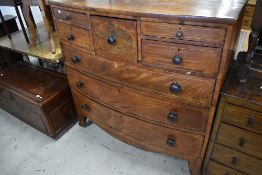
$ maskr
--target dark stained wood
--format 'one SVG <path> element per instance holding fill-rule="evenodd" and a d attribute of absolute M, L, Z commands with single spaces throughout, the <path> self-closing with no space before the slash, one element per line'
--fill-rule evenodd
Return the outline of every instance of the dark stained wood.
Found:
<path fill-rule="evenodd" d="M 65 76 L 37 67 L 33 67 L 24 63 L 17 63 L 12 65 L 0 72 L 0 106 L 18 118 L 51 137 L 56 138 L 61 135 L 74 123 L 75 117 L 75 112 L 68 82 Z"/>
<path fill-rule="evenodd" d="M 152 66 L 158 66 L 162 68 L 168 67 L 169 70 L 185 69 L 189 74 L 194 74 L 194 72 L 199 72 L 205 75 L 206 74 L 212 76 L 210 77 L 215 77 L 217 72 L 221 56 L 221 48 L 212 48 L 196 46 L 187 45 L 181 44 L 177 44 L 162 42 L 143 40 L 142 43 L 142 63 L 146 64 L 150 64 Z M 178 56 L 181 57 L 181 63 L 174 63 L 174 59 Z"/>
<path fill-rule="evenodd" d="M 169 129 L 165 127 L 160 127 L 154 124 L 150 124 L 150 123 L 139 120 L 133 118 L 110 109 L 93 101 L 92 99 L 85 98 L 79 93 L 74 90 L 73 89 L 74 99 L 76 103 L 76 107 L 78 114 L 88 116 L 91 120 L 95 122 L 102 123 L 107 126 L 113 128 L 119 132 L 140 141 L 144 142 L 145 144 L 152 145 L 156 147 L 161 150 L 166 151 L 168 155 L 171 153 L 174 155 L 179 154 L 183 154 L 198 157 L 200 153 L 203 141 L 203 137 L 199 135 L 190 134 L 176 130 Z M 174 139 L 176 142 L 174 146 L 171 146 L 166 143 L 168 139 Z M 88 108 L 87 110 L 81 108 L 83 104 L 87 104 Z M 135 128 L 132 126 L 136 126 Z"/>
<path fill-rule="evenodd" d="M 94 42 L 95 52 L 97 56 L 101 56 L 109 59 L 122 61 L 129 62 L 137 62 L 137 44 L 136 21 L 132 20 L 110 18 L 104 17 L 94 16 L 90 16 L 91 23 Z M 116 39 L 111 44 L 107 41 L 110 37 L 114 37 L 111 39 Z"/>
<path fill-rule="evenodd" d="M 261 93 L 258 88 L 261 86 L 261 78 L 260 73 L 251 72 L 249 79 L 246 83 L 240 84 L 238 76 L 239 64 L 235 63 L 232 69 L 221 93 L 222 94 L 218 108 L 209 143 L 203 167 L 203 174 L 212 174 L 212 172 L 224 172 L 225 170 L 237 174 L 260 174 L 262 162 L 261 159 L 261 124 Z M 209 163 L 213 162 L 217 164 L 218 162 L 224 165 L 224 167 L 213 165 L 211 170 Z M 237 163 L 232 164 L 232 160 Z"/>
<path fill-rule="evenodd" d="M 84 75 L 68 67 L 67 68 L 67 72 L 69 80 L 70 86 L 75 89 L 89 97 L 97 101 L 120 111 L 127 114 L 139 116 L 141 118 L 156 122 L 163 125 L 174 128 L 179 127 L 202 131 L 200 132 L 204 133 L 206 129 L 208 111 L 204 110 L 180 106 L 177 104 L 173 104 L 141 94 L 137 91 L 132 91 L 126 88 L 122 88 L 121 86 L 114 86 L 98 80 L 92 78 Z M 177 115 L 177 120 L 174 122 L 168 120 L 168 114 L 171 112 L 175 112 Z M 83 87 L 79 88 L 75 84 L 80 80 L 84 82 Z"/>
<path fill-rule="evenodd" d="M 196 1 L 194 0 L 189 0 L 186 2 L 182 0 L 167 0 L 163 1 L 155 0 L 146 1 L 142 0 L 124 0 L 120 1 L 114 0 L 50 0 L 50 4 L 54 5 L 58 5 L 78 9 L 92 11 L 94 8 L 96 12 L 101 13 L 112 13 L 121 15 L 140 16 L 160 18 L 173 18 L 182 20 L 197 21 L 204 21 L 206 22 L 211 21 L 215 23 L 228 23 L 230 24 L 235 23 L 243 7 L 247 1 L 245 0 L 228 1 L 214 0 L 205 1 L 207 0 Z M 234 8 L 231 7 L 234 6 Z"/>
<path fill-rule="evenodd" d="M 90 31 L 92 44 L 88 50 L 61 39 L 71 88 L 78 91 L 81 95 L 90 98 L 90 102 L 99 103 L 104 106 L 110 111 L 116 110 L 133 119 L 135 123 L 143 120 L 146 124 L 171 129 L 187 133 L 203 135 L 200 153 L 197 157 L 187 153 L 179 154 L 167 152 L 163 145 L 159 147 L 140 141 L 120 132 L 115 125 L 109 126 L 102 122 L 98 122 L 99 117 L 94 116 L 90 117 L 102 128 L 114 136 L 130 144 L 141 147 L 144 149 L 178 156 L 188 160 L 190 170 L 193 175 L 199 175 L 203 158 L 206 152 L 219 94 L 231 64 L 235 47 L 235 43 L 238 36 L 244 13 L 245 0 L 227 1 L 227 3 L 216 0 L 206 1 L 202 0 L 198 1 L 188 0 L 190 1 L 172 0 L 161 1 L 155 0 L 146 1 L 138 0 L 133 1 L 83 0 L 50 0 L 53 10 L 61 10 L 88 15 L 90 29 L 81 28 L 86 32 Z M 169 62 L 172 58 L 171 54 L 176 54 L 178 47 L 183 50 L 184 62 L 179 66 L 174 66 Z M 177 123 L 171 124 L 167 119 L 167 115 L 172 111 L 177 111 L 178 117 Z M 78 114 L 79 124 L 84 127 L 89 116 Z M 123 130 L 128 129 L 132 134 L 137 132 L 137 127 L 123 125 Z M 139 135 L 144 135 L 150 128 L 145 128 Z M 98 113 L 101 109 L 95 108 L 94 112 Z M 65 22 L 72 27 L 76 25 Z M 125 121 L 132 123 L 131 119 Z"/>
<path fill-rule="evenodd" d="M 212 159 L 223 164 L 235 169 L 236 169 L 247 174 L 254 175 L 259 175 L 262 170 L 262 161 L 253 157 L 234 150 L 224 146 L 217 144 L 215 144 L 211 155 L 211 159 Z M 232 163 L 233 159 L 236 159 L 236 163 Z"/>

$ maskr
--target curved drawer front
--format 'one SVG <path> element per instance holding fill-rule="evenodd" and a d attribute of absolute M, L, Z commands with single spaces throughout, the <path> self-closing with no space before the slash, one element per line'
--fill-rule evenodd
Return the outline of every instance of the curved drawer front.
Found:
<path fill-rule="evenodd" d="M 56 25 L 60 35 L 60 40 L 71 45 L 72 44 L 77 46 L 88 50 L 89 51 L 93 51 L 93 44 L 90 32 L 90 30 L 75 26 L 70 25 L 60 21 L 56 21 Z"/>
<path fill-rule="evenodd" d="M 137 91 L 132 90 L 128 88 L 124 88 L 119 86 L 112 85 L 99 80 L 94 79 L 88 76 L 86 76 L 70 68 L 67 68 L 70 86 L 76 89 L 82 93 L 95 100 L 120 111 L 128 114 L 138 116 L 147 120 L 151 121 L 156 122 L 162 125 L 175 128 L 180 127 L 192 130 L 196 130 L 204 133 L 206 129 L 208 114 L 208 110 L 199 108 L 199 109 L 181 106 L 176 104 L 171 104 L 168 102 L 164 101 L 145 95 L 141 94 Z"/>
<path fill-rule="evenodd" d="M 213 77 L 216 75 L 220 61 L 221 53 L 221 48 L 216 48 L 196 46 L 180 44 L 168 43 L 155 41 L 143 40 L 142 43 L 142 62 L 161 67 L 166 68 L 173 70 L 180 69 L 185 69 L 188 71 L 196 71 L 200 73 L 210 75 Z"/>
<path fill-rule="evenodd" d="M 144 143 L 146 149 L 148 145 L 155 147 L 161 152 L 165 152 L 172 155 L 179 154 L 188 155 L 196 157 L 200 156 L 201 147 L 203 143 L 203 136 L 193 134 L 189 134 L 181 131 L 170 129 L 136 119 L 120 113 L 114 110 L 108 108 L 94 101 L 84 97 L 79 93 L 73 90 L 72 91 L 78 115 L 85 116 L 98 123 L 102 123 L 110 128 L 119 132 L 134 139 Z M 87 106 L 84 109 L 83 106 Z"/>
<path fill-rule="evenodd" d="M 162 95 L 169 98 L 184 102 L 187 102 L 195 104 L 207 105 L 211 104 L 213 91 L 215 82 L 213 79 L 203 78 L 193 76 L 171 73 L 158 70 L 147 69 L 140 65 L 117 62 L 110 61 L 102 58 L 88 55 L 84 52 L 78 51 L 77 55 L 73 50 L 68 47 L 63 46 L 64 50 L 65 58 L 68 65 L 76 66 L 80 70 L 98 77 L 123 84 L 123 85 L 127 86 L 143 91 L 150 92 L 156 94 Z M 76 56 L 79 57 L 80 61 L 72 63 L 72 59 Z"/>
<path fill-rule="evenodd" d="M 142 21 L 141 26 L 142 34 L 145 35 L 150 36 L 154 36 L 158 38 L 160 37 L 172 39 L 179 41 L 194 41 L 198 42 L 214 44 L 218 46 L 222 46 L 224 42 L 225 34 L 225 29 L 200 26 L 195 26 L 175 24 L 166 23 L 148 22 Z"/>

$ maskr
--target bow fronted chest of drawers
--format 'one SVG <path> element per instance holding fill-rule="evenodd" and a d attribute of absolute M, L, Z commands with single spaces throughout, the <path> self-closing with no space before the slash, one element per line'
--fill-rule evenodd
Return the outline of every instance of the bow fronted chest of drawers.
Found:
<path fill-rule="evenodd" d="M 262 140 L 262 73 L 251 71 L 247 83 L 239 83 L 238 78 L 238 73 L 239 65 L 236 63 L 233 68 L 225 85 L 222 91 L 218 109 L 217 110 L 216 116 L 206 155 L 204 166 L 204 174 L 211 175 L 232 175 L 230 174 L 239 175 L 256 175 L 261 174 L 262 168 L 262 146 L 261 148 Z"/>
<path fill-rule="evenodd" d="M 140 0 L 124 0 L 120 1 L 100 0 L 50 0 L 57 29 L 59 33 L 69 81 L 77 110 L 80 125 L 84 126 L 87 118 L 93 121 L 104 130 L 119 139 L 132 145 L 148 150 L 176 156 L 188 160 L 192 174 L 199 174 L 209 137 L 210 129 L 220 89 L 230 66 L 235 43 L 242 23 L 245 0 L 233 0 L 226 3 L 219 0 L 209 1 L 203 0 L 199 1 L 191 0 L 186 2 L 178 0 L 167 0 L 163 1 L 155 0 L 146 1 Z"/>

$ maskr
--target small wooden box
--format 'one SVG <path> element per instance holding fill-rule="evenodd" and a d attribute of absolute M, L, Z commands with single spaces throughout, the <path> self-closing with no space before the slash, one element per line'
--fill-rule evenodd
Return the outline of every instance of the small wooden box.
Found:
<path fill-rule="evenodd" d="M 75 122 L 75 112 L 69 85 L 65 76 L 42 68 L 33 66 L 25 63 L 17 63 L 12 65 L 0 72 L 0 107 L 38 130 L 51 137 L 55 138 L 59 136 Z"/>

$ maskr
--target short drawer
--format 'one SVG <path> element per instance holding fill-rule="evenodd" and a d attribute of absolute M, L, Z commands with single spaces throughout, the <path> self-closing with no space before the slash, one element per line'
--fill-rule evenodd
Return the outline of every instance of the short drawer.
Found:
<path fill-rule="evenodd" d="M 203 136 L 192 134 L 190 134 L 176 130 L 170 129 L 153 124 L 131 117 L 108 108 L 94 101 L 84 97 L 77 92 L 73 90 L 73 95 L 78 115 L 82 115 L 86 116 L 95 122 L 102 123 L 115 130 L 125 135 L 133 138 L 141 142 L 141 141 L 146 145 L 154 146 L 155 147 L 162 152 L 173 155 L 178 154 L 188 155 L 196 157 L 200 156 L 201 149 L 203 142 Z"/>
<path fill-rule="evenodd" d="M 59 20 L 69 24 L 72 25 L 78 26 L 84 28 L 90 28 L 89 25 L 89 21 L 88 16 L 87 14 L 75 12 L 61 9 L 55 8 L 53 8 L 53 14 L 56 20 Z"/>
<path fill-rule="evenodd" d="M 236 106 L 231 104 L 226 104 L 225 107 L 222 118 L 222 121 L 229 123 L 236 126 L 250 130 L 262 134 L 262 113 L 253 111 L 245 108 Z"/>
<path fill-rule="evenodd" d="M 201 73 L 215 76 L 217 72 L 220 61 L 221 55 L 221 48 L 216 48 L 187 45 L 161 42 L 144 40 L 142 42 L 142 63 L 148 63 L 162 67 L 172 69 L 174 70 L 179 69 L 185 69 L 189 71 L 196 71 Z"/>
<path fill-rule="evenodd" d="M 160 96 L 164 96 L 170 99 L 176 99 L 180 101 L 187 102 L 195 104 L 208 105 L 212 102 L 212 95 L 213 93 L 215 80 L 210 78 L 206 78 L 194 76 L 179 74 L 171 72 L 167 72 L 159 70 L 151 69 L 144 69 L 144 67 L 138 64 L 134 65 L 126 63 L 119 62 L 115 62 L 102 58 L 86 54 L 86 53 L 79 50 L 75 51 L 67 46 L 63 45 L 65 58 L 67 64 L 87 73 L 105 79 L 109 81 L 113 81 L 142 91 L 156 94 Z"/>
<path fill-rule="evenodd" d="M 262 147 L 261 149 L 262 141 L 262 135 L 251 132 L 223 123 L 221 123 L 219 128 L 218 135 L 216 140 L 217 142 L 227 146 L 235 149 L 253 156 L 258 158 L 262 158 Z"/>
<path fill-rule="evenodd" d="M 90 77 L 82 74 L 68 67 L 67 68 L 68 77 L 70 85 L 73 89 L 77 89 L 78 91 L 95 100 L 122 112 L 131 115 L 151 121 L 167 127 L 175 128 L 179 127 L 191 130 L 198 131 L 205 134 L 208 118 L 208 110 L 206 109 L 197 108 L 182 106 L 178 104 L 171 104 L 168 102 L 157 99 L 140 93 L 132 89 L 110 84 Z"/>
<path fill-rule="evenodd" d="M 218 163 L 214 161 L 209 161 L 207 166 L 206 175 L 247 175 L 245 174 L 240 172 L 225 166 Z"/>
<path fill-rule="evenodd" d="M 92 29 L 92 35 L 93 35 L 95 51 L 96 55 L 109 59 L 127 62 L 137 62 L 137 33 L 136 22 L 135 20 L 121 19 L 105 17 L 97 16 L 90 16 L 90 18 Z"/>
<path fill-rule="evenodd" d="M 218 144 L 215 144 L 210 158 L 220 163 L 230 167 L 247 174 L 252 175 L 257 175 L 261 173 L 262 169 L 262 161 L 253 157 L 240 152 Z"/>
<path fill-rule="evenodd" d="M 222 44 L 224 43 L 225 33 L 225 29 L 219 28 L 206 27 L 198 26 L 182 25 L 178 24 L 162 23 L 150 22 L 142 21 L 141 25 L 142 33 L 143 35 L 160 37 L 169 38 L 177 40 L 188 41 L 193 41 L 209 43 L 218 44 Z"/>
<path fill-rule="evenodd" d="M 79 27 L 73 26 L 70 25 L 60 21 L 56 21 L 56 25 L 59 32 L 61 42 L 66 42 L 66 43 L 75 45 L 82 48 L 86 49 L 89 51 L 93 51 L 93 46 L 90 30 L 84 29 Z"/>

